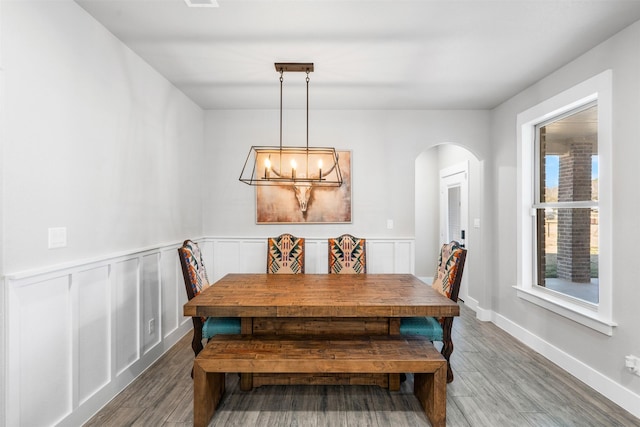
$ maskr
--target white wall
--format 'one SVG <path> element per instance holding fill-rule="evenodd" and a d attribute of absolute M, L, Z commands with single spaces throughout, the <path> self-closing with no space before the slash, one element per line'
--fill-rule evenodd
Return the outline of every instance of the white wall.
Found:
<path fill-rule="evenodd" d="M 202 236 L 202 191 L 203 111 L 70 0 L 52 1 L 1 2 L 0 28 L 1 52 L 0 96 L 1 156 L 0 272 L 2 276 L 0 361 L 3 397 L 0 425 L 79 425 L 187 332 L 190 322 L 181 315 L 182 300 L 186 299 L 175 248 L 183 238 Z M 47 228 L 67 226 L 68 246 L 53 250 L 47 249 Z M 150 319 L 155 318 L 156 329 L 150 334 L 146 328 Z"/>
<path fill-rule="evenodd" d="M 440 210 L 439 183 L 439 173 L 440 167 L 438 153 L 440 145 L 420 153 L 415 162 L 416 173 L 415 188 L 415 228 L 416 250 L 416 259 L 422 261 L 417 264 L 416 276 L 421 277 L 433 277 L 435 270 L 435 261 L 430 264 L 426 260 L 437 260 L 440 246 L 440 240 L 439 236 L 440 228 L 439 220 Z"/>
<path fill-rule="evenodd" d="M 5 218 L 5 273 L 9 273 L 183 239 L 185 235 L 201 236 L 201 158 L 203 131 L 203 111 L 139 58 L 72 1 L 3 2 L 2 30 L 5 91 L 4 191 Z M 48 227 L 67 227 L 68 244 L 66 248 L 50 250 L 46 247 Z"/>
<path fill-rule="evenodd" d="M 489 149 L 489 112 L 480 111 L 315 111 L 311 105 L 310 118 L 310 145 L 334 146 L 338 149 L 352 150 L 352 224 L 256 225 L 255 220 L 255 189 L 238 181 L 241 168 L 251 145 L 278 145 L 279 127 L 278 110 L 252 111 L 207 111 L 205 117 L 205 161 L 208 166 L 205 179 L 211 187 L 204 196 L 204 234 L 214 236 L 271 236 L 286 231 L 300 236 L 324 238 L 345 232 L 369 238 L 415 238 L 415 159 L 426 149 L 444 142 L 452 142 L 469 149 L 484 159 Z M 283 145 L 305 145 L 304 111 L 284 111 Z M 432 263 L 417 258 L 416 269 L 421 272 L 423 262 Z M 390 231 L 386 226 L 388 218 L 394 220 L 394 228 Z"/>
<path fill-rule="evenodd" d="M 493 156 L 496 167 L 493 172 L 494 192 L 496 201 L 493 211 L 494 226 L 497 231 L 495 249 L 491 254 L 494 261 L 493 270 L 492 307 L 497 323 L 524 340 L 530 340 L 548 357 L 630 410 L 637 410 L 640 399 L 640 377 L 634 376 L 624 369 L 624 356 L 630 354 L 640 355 L 640 311 L 638 307 L 638 279 L 640 271 L 635 244 L 640 238 L 640 226 L 637 219 L 640 208 L 640 194 L 637 190 L 637 164 L 640 157 L 640 62 L 640 23 L 636 23 L 498 107 L 492 114 L 492 137 L 494 144 Z M 518 298 L 512 286 L 516 284 L 515 248 L 518 243 L 516 232 L 516 118 L 517 114 L 607 69 L 613 71 L 613 168 L 608 172 L 613 174 L 613 307 L 614 319 L 618 324 L 611 337 L 607 336 Z"/>
<path fill-rule="evenodd" d="M 5 121 L 6 99 L 4 77 L 4 60 L 3 55 L 4 33 L 0 31 L 0 242 L 4 242 L 4 177 L 3 170 L 4 160 L 4 142 L 6 138 L 5 131 L 6 126 Z M 4 245 L 0 244 L 0 305 L 3 309 L 0 313 L 0 375 L 5 378 L 6 366 L 5 347 L 6 313 L 5 306 L 4 261 Z M 6 402 L 6 396 L 4 384 L 0 381 L 0 408 L 5 408 Z M 0 1 L 0 30 L 2 28 L 3 14 L 3 3 Z M 4 426 L 4 420 L 0 418 L 0 426 Z"/>

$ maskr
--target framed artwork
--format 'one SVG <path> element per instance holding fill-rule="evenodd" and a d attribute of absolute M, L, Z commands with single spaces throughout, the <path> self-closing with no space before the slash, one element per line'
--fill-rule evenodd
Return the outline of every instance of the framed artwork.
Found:
<path fill-rule="evenodd" d="M 286 223 L 351 223 L 352 219 L 351 198 L 351 151 L 338 151 L 338 162 L 343 179 L 341 187 L 316 187 L 309 185 L 294 186 L 290 185 L 256 186 L 256 223 L 261 224 Z"/>

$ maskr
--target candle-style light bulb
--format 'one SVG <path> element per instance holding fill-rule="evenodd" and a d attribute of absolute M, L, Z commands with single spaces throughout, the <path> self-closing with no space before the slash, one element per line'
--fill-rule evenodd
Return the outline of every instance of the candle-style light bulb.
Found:
<path fill-rule="evenodd" d="M 270 173 L 271 163 L 269 158 L 266 158 L 264 163 L 265 165 L 265 170 L 264 177 L 265 179 L 269 179 L 270 177 Z"/>
<path fill-rule="evenodd" d="M 318 162 L 319 176 L 319 180 L 322 180 L 322 168 L 323 164 L 322 159 L 319 159 Z"/>
<path fill-rule="evenodd" d="M 291 161 L 292 173 L 292 179 L 295 179 L 296 177 L 296 170 L 297 164 L 295 160 L 296 159 L 292 159 Z"/>

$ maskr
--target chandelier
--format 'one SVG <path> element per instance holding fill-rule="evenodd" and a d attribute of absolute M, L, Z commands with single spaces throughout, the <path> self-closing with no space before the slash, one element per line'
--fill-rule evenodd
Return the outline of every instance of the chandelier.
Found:
<path fill-rule="evenodd" d="M 249 185 L 260 186 L 286 185 L 293 186 L 295 190 L 301 187 L 313 187 L 317 186 L 328 187 L 338 187 L 342 185 L 343 179 L 338 162 L 339 158 L 335 148 L 329 147 L 309 147 L 309 73 L 314 71 L 313 63 L 275 63 L 276 70 L 280 75 L 280 140 L 279 146 L 252 146 L 245 161 L 239 180 Z M 285 72 L 306 72 L 306 146 L 282 146 L 282 125 L 283 105 L 282 101 L 283 87 L 283 76 Z"/>

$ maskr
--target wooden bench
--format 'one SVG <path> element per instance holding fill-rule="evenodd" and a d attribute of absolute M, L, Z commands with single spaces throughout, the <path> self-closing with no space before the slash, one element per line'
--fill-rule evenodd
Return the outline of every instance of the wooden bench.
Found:
<path fill-rule="evenodd" d="M 194 427 L 207 427 L 225 390 L 225 373 L 400 373 L 409 372 L 414 373 L 414 391 L 433 427 L 444 427 L 446 423 L 446 382 L 447 362 L 430 341 L 418 336 L 381 335 L 357 337 L 330 337 L 251 335 L 218 335 L 207 343 L 206 347 L 196 358 L 194 364 Z"/>

